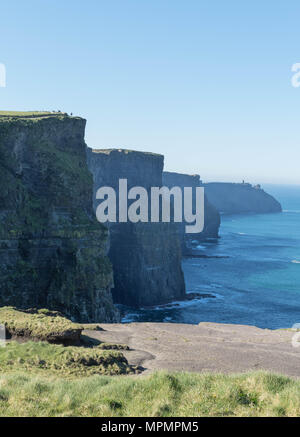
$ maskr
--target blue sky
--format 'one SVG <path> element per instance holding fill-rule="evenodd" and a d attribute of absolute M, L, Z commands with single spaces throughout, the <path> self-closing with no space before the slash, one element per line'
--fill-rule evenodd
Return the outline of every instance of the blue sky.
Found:
<path fill-rule="evenodd" d="M 10 110 L 63 110 L 87 118 L 86 142 L 93 147 L 123 147 L 165 154 L 166 170 L 200 174 L 204 180 L 220 180 L 300 184 L 300 88 L 291 87 L 291 66 L 300 60 L 300 3 L 296 1 L 242 1 L 160 0 L 71 0 L 11 0 L 1 4 L 0 51 L 0 62 L 7 66 L 7 88 L 0 88 L 0 108 Z"/>

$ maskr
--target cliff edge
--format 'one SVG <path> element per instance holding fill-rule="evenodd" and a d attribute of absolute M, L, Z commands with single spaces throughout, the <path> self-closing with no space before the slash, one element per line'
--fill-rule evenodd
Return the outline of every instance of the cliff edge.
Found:
<path fill-rule="evenodd" d="M 177 226 L 172 223 L 159 223 L 143 222 L 133 223 L 129 222 L 123 223 L 108 223 L 111 241 L 109 255 L 114 271 L 114 287 L 112 291 L 115 302 L 133 306 L 150 306 L 168 302 L 185 297 L 185 286 L 181 263 L 181 249 Z M 128 189 L 137 186 L 144 187 L 150 197 L 150 190 L 152 186 L 160 187 L 162 183 L 162 176 L 164 157 L 156 154 L 120 149 L 98 150 L 87 149 L 88 165 L 94 177 L 94 205 L 95 211 L 99 202 L 96 198 L 96 191 L 101 187 L 108 186 L 114 188 L 118 197 L 119 189 L 119 179 L 127 179 Z"/>
<path fill-rule="evenodd" d="M 112 285 L 112 267 L 107 257 L 108 243 L 108 230 L 95 220 L 92 207 L 92 189 L 93 181 L 86 164 L 84 134 L 86 121 L 78 117 L 71 117 L 61 113 L 2 113 L 0 118 L 0 305 L 12 305 L 19 308 L 42 307 L 60 311 L 75 321 L 86 322 L 114 322 L 119 320 L 118 312 L 113 305 L 110 289 Z"/>

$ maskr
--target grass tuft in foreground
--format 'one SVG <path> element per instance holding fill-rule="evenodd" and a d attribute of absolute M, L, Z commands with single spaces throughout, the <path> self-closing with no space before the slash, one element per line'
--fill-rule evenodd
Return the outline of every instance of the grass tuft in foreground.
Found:
<path fill-rule="evenodd" d="M 135 377 L 115 377 L 95 376 L 68 380 L 61 378 L 36 376 L 28 373 L 0 374 L 0 416 L 149 416 L 285 416 L 300 416 L 300 381 L 295 381 L 283 376 L 260 372 L 234 376 L 213 374 L 169 373 L 158 372 L 149 376 Z"/>
<path fill-rule="evenodd" d="M 0 323 L 5 325 L 6 331 L 9 336 L 16 337 L 30 338 L 37 340 L 67 344 L 78 343 L 80 339 L 81 332 L 83 328 L 79 325 L 72 322 L 55 311 L 51 311 L 44 309 L 18 310 L 13 307 L 2 307 L 0 310 Z"/>
<path fill-rule="evenodd" d="M 23 370 L 47 374 L 54 374 L 69 377 L 88 376 L 97 374 L 108 375 L 116 375 L 134 373 L 136 368 L 129 365 L 122 353 L 118 351 L 104 350 L 97 348 L 74 347 L 74 346 L 65 347 L 61 345 L 50 344 L 45 342 L 32 342 L 20 343 L 13 341 L 7 344 L 6 347 L 0 347 L 0 368 L 2 372 L 18 371 Z"/>
<path fill-rule="evenodd" d="M 99 348 L 97 349 L 106 350 L 128 350 L 130 349 L 128 345 L 122 344 L 117 344 L 107 343 L 103 342 L 96 346 L 95 347 Z"/>

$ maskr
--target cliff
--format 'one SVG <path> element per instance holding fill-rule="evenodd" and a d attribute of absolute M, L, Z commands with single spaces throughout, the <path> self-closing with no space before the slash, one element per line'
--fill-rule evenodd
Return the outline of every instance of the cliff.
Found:
<path fill-rule="evenodd" d="M 113 306 L 111 293 L 112 277 L 111 265 L 107 257 L 108 243 L 108 230 L 95 220 L 92 207 L 92 177 L 86 165 L 86 146 L 84 140 L 85 120 L 77 117 L 70 117 L 65 114 L 33 113 L 0 113 L 0 305 L 12 305 L 19 308 L 42 307 L 59 311 L 76 321 L 85 322 L 113 322 L 119 319 L 118 311 Z"/>
<path fill-rule="evenodd" d="M 215 182 L 213 183 L 208 183 L 204 184 L 206 194 L 209 200 L 216 208 L 220 212 L 228 214 L 249 213 L 270 213 L 281 212 L 282 208 L 279 202 L 273 197 L 262 189 L 259 185 L 253 186 L 247 183 L 219 183 Z"/>
<path fill-rule="evenodd" d="M 177 227 L 171 223 L 108 223 L 111 241 L 109 255 L 113 265 L 114 279 L 113 297 L 116 302 L 134 306 L 149 306 L 163 303 L 184 297 L 185 293 L 185 287 L 183 273 L 181 267 L 181 250 Z M 95 197 L 96 191 L 103 186 L 113 187 L 118 195 L 119 179 L 123 178 L 128 180 L 128 190 L 134 186 L 143 186 L 150 194 L 150 186 L 162 186 L 163 156 L 154 154 L 125 150 L 97 150 L 87 149 L 88 165 L 94 177 L 94 205 L 95 211 L 99 202 Z"/>
<path fill-rule="evenodd" d="M 186 223 L 178 224 L 180 231 L 181 239 L 183 250 L 185 250 L 186 246 L 189 246 L 192 240 L 203 241 L 210 238 L 218 238 L 219 229 L 220 225 L 220 216 L 218 212 L 214 206 L 209 202 L 205 192 L 204 209 L 204 228 L 202 232 L 197 234 L 185 234 L 185 227 Z M 194 187 L 203 186 L 199 175 L 193 175 L 183 174 L 171 172 L 163 172 L 163 185 L 171 188 L 175 186 L 179 186 L 183 190 L 184 187 Z"/>

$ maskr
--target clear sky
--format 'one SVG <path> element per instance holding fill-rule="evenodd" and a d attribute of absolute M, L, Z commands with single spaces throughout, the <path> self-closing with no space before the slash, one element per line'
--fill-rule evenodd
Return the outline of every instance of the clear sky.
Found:
<path fill-rule="evenodd" d="M 88 121 L 86 139 L 89 146 L 98 148 L 123 147 L 165 154 L 165 168 L 170 171 L 200 173 L 204 180 L 217 180 L 286 183 L 300 183 L 300 89 L 291 86 L 291 66 L 300 61 L 300 2 L 285 0 L 220 1 L 182 0 L 12 0 L 1 2 L 0 51 L 0 62 L 7 66 L 7 87 L 0 89 L 0 110 L 61 110 L 85 117 Z"/>

